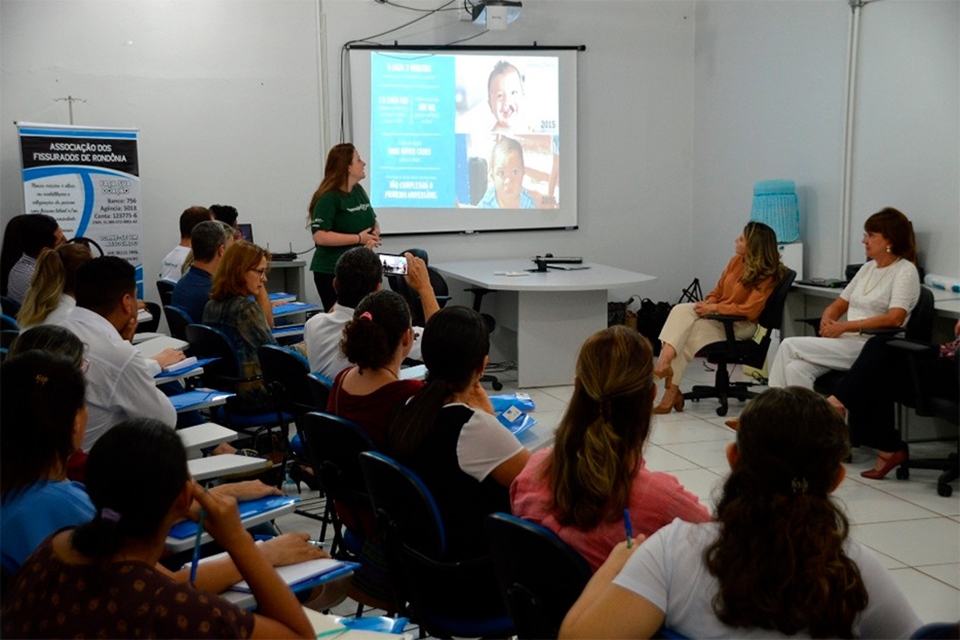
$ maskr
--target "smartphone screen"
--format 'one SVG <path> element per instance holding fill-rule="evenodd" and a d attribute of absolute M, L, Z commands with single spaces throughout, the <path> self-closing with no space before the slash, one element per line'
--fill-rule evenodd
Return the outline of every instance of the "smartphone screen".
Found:
<path fill-rule="evenodd" d="M 389 274 L 406 275 L 408 272 L 408 267 L 407 260 L 404 256 L 398 255 L 380 253 L 379 256 L 385 273 Z"/>

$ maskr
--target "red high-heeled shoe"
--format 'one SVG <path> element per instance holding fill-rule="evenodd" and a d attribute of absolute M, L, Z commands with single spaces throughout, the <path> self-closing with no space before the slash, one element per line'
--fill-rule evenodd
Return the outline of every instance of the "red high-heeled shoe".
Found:
<path fill-rule="evenodd" d="M 679 412 L 683 412 L 684 406 L 684 395 L 679 391 L 679 387 L 668 387 L 659 405 L 653 408 L 653 414 L 668 414 L 672 410 Z M 669 400 L 672 391 L 675 395 Z"/>
<path fill-rule="evenodd" d="M 878 454 L 878 464 L 882 462 L 882 464 L 879 468 L 875 468 L 863 471 L 860 475 L 865 478 L 877 480 L 883 479 L 890 471 L 904 462 L 908 459 L 909 455 L 907 450 L 900 450 L 891 453 L 887 458 Z"/>

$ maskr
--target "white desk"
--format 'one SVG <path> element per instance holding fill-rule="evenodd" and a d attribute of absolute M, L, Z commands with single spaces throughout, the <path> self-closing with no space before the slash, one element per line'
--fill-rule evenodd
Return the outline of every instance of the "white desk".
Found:
<path fill-rule="evenodd" d="M 267 468 L 270 461 L 264 458 L 243 456 L 232 454 L 223 454 L 196 459 L 188 460 L 188 469 L 192 477 L 199 482 L 208 479 L 237 474 Z"/>
<path fill-rule="evenodd" d="M 266 522 L 270 522 L 282 516 L 294 512 L 297 503 L 291 502 L 291 503 L 241 519 L 241 523 L 246 530 L 259 524 Z M 195 544 L 195 534 L 185 538 L 176 538 L 168 536 L 165 541 L 165 548 L 172 553 L 177 553 L 193 548 Z M 209 542 L 214 539 L 205 530 L 201 535 L 201 545 Z M 257 460 L 254 458 L 247 458 L 251 460 Z M 223 456 L 213 456 L 218 458 Z"/>
<path fill-rule="evenodd" d="M 607 327 L 607 290 L 635 286 L 655 280 L 654 276 L 592 263 L 584 263 L 589 269 L 569 271 L 555 270 L 518 276 L 494 275 L 498 272 L 518 272 L 535 267 L 529 259 L 491 259 L 430 265 L 446 277 L 497 292 L 496 330 L 490 338 L 502 343 L 506 333 L 508 351 L 516 356 L 519 387 L 547 386 L 571 384 L 574 377 L 576 358 L 583 341 L 593 333 Z"/>
<path fill-rule="evenodd" d="M 233 430 L 212 422 L 208 422 L 202 424 L 184 428 L 177 431 L 182 441 L 184 448 L 190 453 L 191 450 L 197 450 L 208 447 L 235 440 L 238 434 Z"/>

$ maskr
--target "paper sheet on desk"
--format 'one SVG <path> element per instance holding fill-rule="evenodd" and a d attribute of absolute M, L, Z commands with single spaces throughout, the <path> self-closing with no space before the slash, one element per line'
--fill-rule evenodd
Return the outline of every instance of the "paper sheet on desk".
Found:
<path fill-rule="evenodd" d="M 330 579 L 353 571 L 359 564 L 329 558 L 324 558 L 276 568 L 279 575 L 292 589 L 301 583 L 308 582 L 318 584 L 324 581 L 318 578 Z M 247 582 L 243 580 L 230 587 L 235 591 L 250 592 L 251 590 Z"/>

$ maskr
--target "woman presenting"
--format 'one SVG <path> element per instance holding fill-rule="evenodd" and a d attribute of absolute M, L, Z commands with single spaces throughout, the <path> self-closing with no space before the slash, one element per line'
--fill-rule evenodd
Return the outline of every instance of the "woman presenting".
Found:
<path fill-rule="evenodd" d="M 311 265 L 318 293 L 325 311 L 329 311 L 336 301 L 337 295 L 333 287 L 334 270 L 337 261 L 344 252 L 355 246 L 365 246 L 371 250 L 380 245 L 380 231 L 376 216 L 365 191 L 359 182 L 366 177 L 365 163 L 352 143 L 339 143 L 328 152 L 323 180 L 314 194 L 308 207 L 309 223 L 316 249 Z"/>
<path fill-rule="evenodd" d="M 820 322 L 819 337 L 791 337 L 782 342 L 771 367 L 769 383 L 770 387 L 801 386 L 812 389 L 816 378 L 830 370 L 849 370 L 869 337 L 862 334 L 865 329 L 904 327 L 919 298 L 920 281 L 916 267 L 916 247 L 912 224 L 902 212 L 892 208 L 885 208 L 869 217 L 865 223 L 863 242 L 868 260 L 832 304 L 824 311 Z M 846 321 L 840 320 L 846 313 Z"/>
<path fill-rule="evenodd" d="M 687 365 L 697 352 L 706 345 L 726 339 L 722 322 L 703 317 L 715 313 L 746 316 L 746 320 L 734 323 L 734 333 L 738 340 L 746 339 L 756 331 L 756 322 L 770 294 L 786 272 L 778 253 L 775 233 L 770 227 L 762 223 L 750 221 L 736 240 L 736 253 L 724 270 L 716 287 L 700 302 L 674 305 L 660 335 L 662 350 L 653 375 L 665 379 L 665 394 L 653 413 L 662 414 L 669 413 L 671 409 L 683 411 L 683 396 L 680 392 L 679 385 Z"/>

